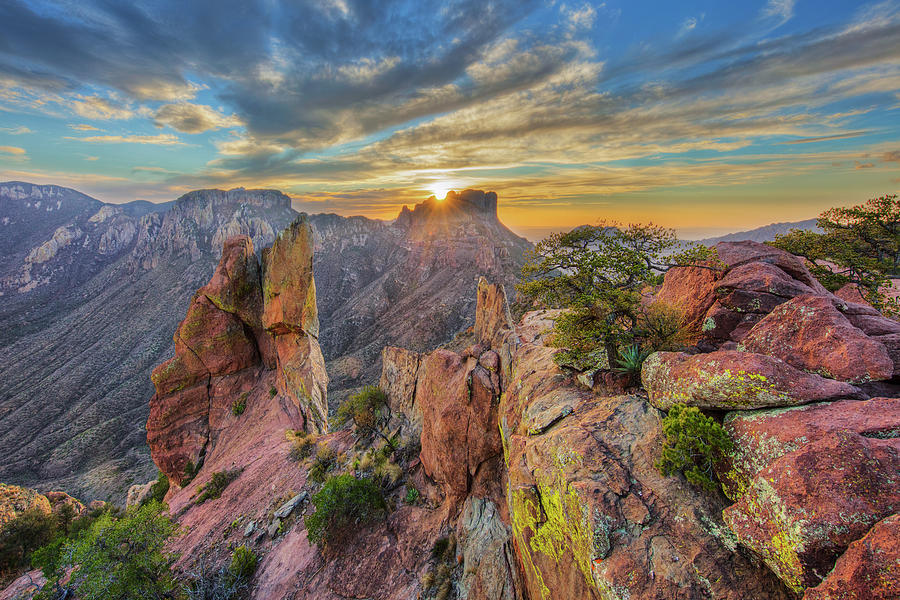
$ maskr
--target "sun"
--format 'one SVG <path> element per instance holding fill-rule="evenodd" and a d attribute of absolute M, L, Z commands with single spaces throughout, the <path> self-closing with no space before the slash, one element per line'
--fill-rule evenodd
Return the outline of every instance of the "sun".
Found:
<path fill-rule="evenodd" d="M 437 181 L 429 185 L 427 189 L 439 200 L 445 199 L 448 193 L 452 189 L 452 185 L 448 182 L 442 181 Z"/>

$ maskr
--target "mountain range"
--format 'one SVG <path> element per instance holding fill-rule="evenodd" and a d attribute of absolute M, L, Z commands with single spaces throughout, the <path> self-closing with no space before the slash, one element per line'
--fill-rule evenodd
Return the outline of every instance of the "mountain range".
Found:
<path fill-rule="evenodd" d="M 71 189 L 18 182 L 0 183 L 0 386 L 0 480 L 32 486 L 42 490 L 62 488 L 86 498 L 119 498 L 132 483 L 152 478 L 156 471 L 146 446 L 147 399 L 154 393 L 149 376 L 153 367 L 174 352 L 172 336 L 194 292 L 210 278 L 227 237 L 247 234 L 258 251 L 272 244 L 277 234 L 297 217 L 289 197 L 275 190 L 198 190 L 165 204 L 137 202 L 122 205 L 106 204 Z M 497 218 L 497 194 L 468 190 L 439 201 L 433 197 L 389 222 L 330 214 L 309 215 L 315 239 L 315 270 L 322 330 L 321 345 L 328 366 L 332 404 L 357 387 L 373 381 L 380 372 L 380 348 L 393 343 L 423 350 L 442 344 L 470 323 L 475 304 L 474 283 L 481 274 L 512 287 L 530 244 L 507 229 Z"/>

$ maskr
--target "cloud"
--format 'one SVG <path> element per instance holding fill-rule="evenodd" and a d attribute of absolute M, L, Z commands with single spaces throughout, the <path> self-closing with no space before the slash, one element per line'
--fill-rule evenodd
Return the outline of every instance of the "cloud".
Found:
<path fill-rule="evenodd" d="M 68 102 L 67 105 L 75 114 L 88 119 L 97 120 L 116 120 L 129 119 L 133 117 L 135 113 L 131 110 L 120 104 L 101 97 L 96 95 L 89 96 L 79 95 L 75 99 Z"/>
<path fill-rule="evenodd" d="M 32 130 L 25 126 L 20 126 L 16 127 L 0 127 L 0 132 L 2 132 L 11 135 L 21 135 L 25 134 L 32 133 Z"/>
<path fill-rule="evenodd" d="M 871 131 L 857 131 L 853 132 L 849 132 L 823 136 L 811 137 L 781 142 L 781 144 L 788 145 L 811 143 L 834 140 L 853 138 L 868 135 Z"/>
<path fill-rule="evenodd" d="M 890 151 L 886 152 L 882 155 L 881 160 L 885 162 L 895 162 L 900 163 L 900 150 L 895 151 Z"/>
<path fill-rule="evenodd" d="M 855 161 L 855 169 L 865 169 L 874 168 L 875 164 L 871 162 L 863 163 L 859 161 Z"/>
<path fill-rule="evenodd" d="M 0 153 L 16 156 L 22 156 L 26 154 L 26 150 L 22 148 L 13 146 L 0 146 Z"/>
<path fill-rule="evenodd" d="M 768 18 L 776 18 L 780 20 L 780 24 L 783 24 L 792 18 L 794 13 L 794 7 L 796 0 L 768 0 L 768 2 L 762 11 L 762 16 Z"/>
<path fill-rule="evenodd" d="M 179 132 L 194 134 L 217 129 L 241 126 L 242 122 L 235 115 L 225 115 L 208 106 L 183 102 L 173 104 L 164 104 L 156 112 L 153 118 L 157 127 L 169 126 Z"/>
<path fill-rule="evenodd" d="M 69 127 L 77 131 L 100 131 L 100 129 L 92 125 L 86 124 L 69 124 Z"/>
<path fill-rule="evenodd" d="M 157 135 L 109 135 L 78 137 L 65 137 L 67 139 L 84 142 L 97 143 L 123 143 L 144 144 L 170 146 L 175 145 L 184 145 L 177 136 L 170 134 L 161 134 Z"/>

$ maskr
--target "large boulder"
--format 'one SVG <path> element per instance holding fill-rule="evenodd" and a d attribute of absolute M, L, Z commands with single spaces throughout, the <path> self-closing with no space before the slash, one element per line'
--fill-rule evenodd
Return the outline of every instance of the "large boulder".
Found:
<path fill-rule="evenodd" d="M 900 597 L 900 514 L 895 514 L 875 524 L 869 532 L 861 539 L 852 543 L 836 563 L 834 568 L 821 584 L 808 590 L 804 596 L 804 600 L 894 600 Z"/>
<path fill-rule="evenodd" d="M 747 240 L 736 242 L 720 242 L 715 246 L 720 260 L 730 267 L 735 268 L 751 263 L 765 263 L 775 266 L 794 279 L 812 289 L 815 294 L 826 294 L 827 290 L 812 276 L 800 258 L 781 249 L 757 242 Z"/>
<path fill-rule="evenodd" d="M 651 404 L 660 409 L 667 410 L 676 403 L 710 409 L 746 409 L 789 406 L 845 398 L 860 398 L 861 394 L 854 386 L 799 371 L 783 361 L 766 355 L 730 350 L 721 350 L 705 354 L 690 355 L 676 352 L 656 352 L 646 359 L 642 369 L 642 382 L 648 393 Z"/>
<path fill-rule="evenodd" d="M 840 431 L 821 438 L 777 459 L 759 472 L 738 502 L 723 511 L 725 521 L 741 543 L 761 556 L 786 585 L 799 594 L 806 588 L 818 585 L 834 565 L 836 559 L 852 542 L 862 537 L 878 521 L 900 510 L 900 438 L 881 439 L 864 437 L 852 431 Z"/>
<path fill-rule="evenodd" d="M 722 501 L 690 485 L 682 478 L 662 477 L 654 467 L 662 442 L 661 413 L 637 396 L 597 397 L 562 372 L 552 360 L 553 348 L 544 347 L 538 326 L 517 328 L 519 342 L 506 369 L 500 409 L 505 463 L 508 471 L 507 498 L 515 545 L 529 597 L 544 600 L 559 598 L 605 599 L 610 598 L 788 598 L 787 591 L 765 567 L 737 548 L 736 541 L 721 520 Z M 526 314 L 522 323 L 540 323 L 544 316 Z"/>
<path fill-rule="evenodd" d="M 307 218 L 303 216 L 295 221 L 278 235 L 271 248 L 264 251 L 264 265 L 263 288 L 264 311 L 262 317 L 262 325 L 274 335 L 304 332 L 318 338 L 319 326 L 313 271 L 313 234 Z"/>
<path fill-rule="evenodd" d="M 828 403 L 819 403 L 783 409 L 729 412 L 724 418 L 724 428 L 734 443 L 734 452 L 717 463 L 717 473 L 727 497 L 737 501 L 751 484 L 756 475 L 775 460 L 812 442 L 839 431 L 851 431 L 867 437 L 877 438 L 894 436 L 900 429 L 900 398 L 874 398 L 866 401 L 847 400 Z"/>
<path fill-rule="evenodd" d="M 692 331 L 700 331 L 707 312 L 715 301 L 714 288 L 716 283 L 721 276 L 721 271 L 714 269 L 702 267 L 677 267 L 669 270 L 665 275 L 662 285 L 654 300 L 674 307 L 681 311 L 685 325 Z"/>
<path fill-rule="evenodd" d="M 894 365 L 884 345 L 876 340 L 870 338 L 848 320 L 828 297 L 807 294 L 793 299 L 780 305 L 754 326 L 741 342 L 739 349 L 777 357 L 801 370 L 848 382 L 859 383 L 889 379 L 893 376 Z"/>

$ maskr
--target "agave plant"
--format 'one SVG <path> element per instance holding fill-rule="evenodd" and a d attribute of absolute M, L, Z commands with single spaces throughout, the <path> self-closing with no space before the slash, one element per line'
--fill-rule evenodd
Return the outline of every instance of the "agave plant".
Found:
<path fill-rule="evenodd" d="M 620 348 L 618 352 L 617 366 L 612 369 L 616 372 L 628 375 L 631 383 L 635 383 L 639 381 L 642 365 L 645 359 L 651 354 L 651 350 L 642 350 L 638 344 L 634 344 L 624 348 Z"/>

